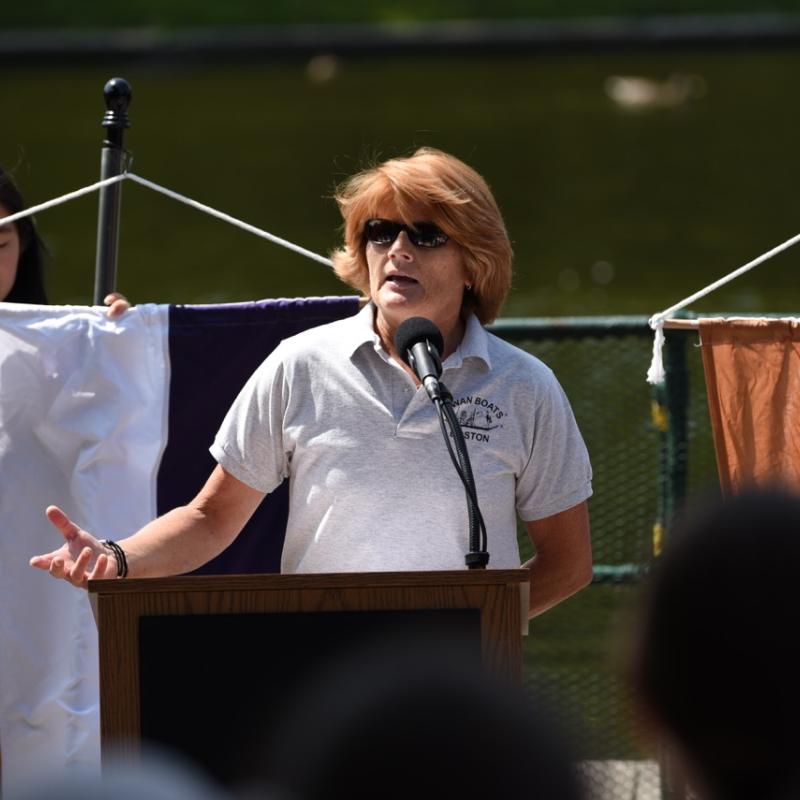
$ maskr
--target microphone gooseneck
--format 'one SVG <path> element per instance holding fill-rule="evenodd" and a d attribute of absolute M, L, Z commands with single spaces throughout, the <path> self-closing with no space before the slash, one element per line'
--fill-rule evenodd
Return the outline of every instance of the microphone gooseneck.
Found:
<path fill-rule="evenodd" d="M 466 492 L 469 528 L 469 551 L 464 560 L 469 569 L 485 568 L 489 558 L 485 524 L 478 505 L 474 479 L 462 430 L 454 409 L 451 394 L 447 388 L 439 379 L 442 373 L 441 354 L 443 347 L 443 338 L 437 326 L 431 321 L 422 317 L 413 317 L 404 321 L 398 328 L 395 338 L 395 347 L 398 354 L 412 369 L 425 388 L 431 400 L 436 406 L 444 439 L 452 462 L 464 486 Z"/>

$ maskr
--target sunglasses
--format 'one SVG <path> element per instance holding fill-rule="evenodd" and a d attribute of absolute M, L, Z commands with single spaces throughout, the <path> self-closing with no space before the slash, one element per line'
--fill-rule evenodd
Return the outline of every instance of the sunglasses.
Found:
<path fill-rule="evenodd" d="M 393 243 L 401 231 L 405 231 L 410 241 L 415 247 L 428 248 L 435 248 L 445 245 L 450 238 L 437 226 L 430 222 L 414 222 L 412 226 L 408 226 L 402 223 L 385 219 L 369 219 L 365 225 L 364 232 L 368 241 L 378 245 L 387 246 Z"/>

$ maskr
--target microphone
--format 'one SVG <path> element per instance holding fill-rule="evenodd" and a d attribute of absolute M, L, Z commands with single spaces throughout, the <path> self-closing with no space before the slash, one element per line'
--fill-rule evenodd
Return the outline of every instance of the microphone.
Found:
<path fill-rule="evenodd" d="M 395 347 L 399 355 L 412 369 L 425 388 L 432 401 L 441 400 L 444 396 L 442 387 L 438 379 L 442 373 L 441 354 L 443 347 L 443 337 L 437 326 L 430 320 L 423 317 L 412 317 L 407 319 L 399 326 L 395 336 Z"/>
<path fill-rule="evenodd" d="M 398 354 L 412 369 L 425 388 L 429 397 L 437 407 L 445 443 L 456 471 L 464 486 L 466 493 L 469 529 L 469 551 L 465 557 L 465 563 L 470 569 L 485 568 L 489 560 L 485 523 L 479 509 L 473 474 L 462 430 L 453 407 L 453 397 L 445 385 L 438 380 L 442 372 L 441 355 L 443 348 L 443 338 L 441 332 L 431 320 L 421 317 L 413 317 L 406 320 L 399 326 L 395 336 L 395 347 Z M 451 445 L 448 426 L 453 440 Z"/>

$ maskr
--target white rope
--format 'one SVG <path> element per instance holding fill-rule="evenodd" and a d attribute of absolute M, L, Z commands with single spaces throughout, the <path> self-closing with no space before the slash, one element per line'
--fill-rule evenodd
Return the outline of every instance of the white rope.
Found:
<path fill-rule="evenodd" d="M 35 214 L 41 211 L 57 206 L 95 191 L 105 186 L 125 180 L 127 176 L 126 174 L 122 174 L 103 180 L 99 181 L 93 184 L 29 208 L 9 216 L 0 217 L 0 224 L 6 224 Z"/>
<path fill-rule="evenodd" d="M 198 210 L 222 220 L 226 222 L 314 260 L 327 266 L 332 266 L 331 260 L 263 230 L 237 219 L 225 213 L 212 208 L 151 182 L 132 173 L 126 173 L 127 177 L 135 182 Z"/>
<path fill-rule="evenodd" d="M 663 365 L 663 348 L 665 339 L 664 336 L 663 321 L 657 323 L 654 329 L 654 334 L 653 353 L 650 366 L 647 373 L 647 381 L 651 384 L 659 384 L 663 382 L 665 378 L 665 371 Z"/>
<path fill-rule="evenodd" d="M 742 266 L 688 297 L 680 301 L 669 308 L 652 316 L 649 321 L 649 325 L 655 331 L 652 361 L 647 373 L 647 382 L 653 384 L 664 382 L 665 374 L 663 366 L 662 352 L 664 341 L 664 322 L 677 311 L 700 299 L 743 274 L 787 249 L 800 242 L 800 233 Z"/>
<path fill-rule="evenodd" d="M 6 217 L 0 217 L 0 224 L 7 224 L 59 205 L 95 191 L 105 186 L 128 179 L 219 219 L 325 265 L 331 267 L 333 262 L 327 258 L 217 210 L 172 191 L 132 173 L 122 173 L 43 203 Z"/>

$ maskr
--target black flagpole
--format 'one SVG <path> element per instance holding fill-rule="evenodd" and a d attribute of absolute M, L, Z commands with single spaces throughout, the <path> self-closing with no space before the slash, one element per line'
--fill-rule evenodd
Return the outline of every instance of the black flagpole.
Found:
<path fill-rule="evenodd" d="M 94 305 L 101 305 L 105 297 L 116 288 L 117 260 L 122 182 L 118 182 L 99 189 L 99 207 L 94 296 Z M 104 85 L 104 95 L 106 110 L 102 123 L 107 132 L 101 150 L 101 181 L 122 173 L 124 154 L 123 142 L 124 130 L 130 126 L 127 112 L 133 94 L 130 84 L 122 78 L 112 78 Z"/>

